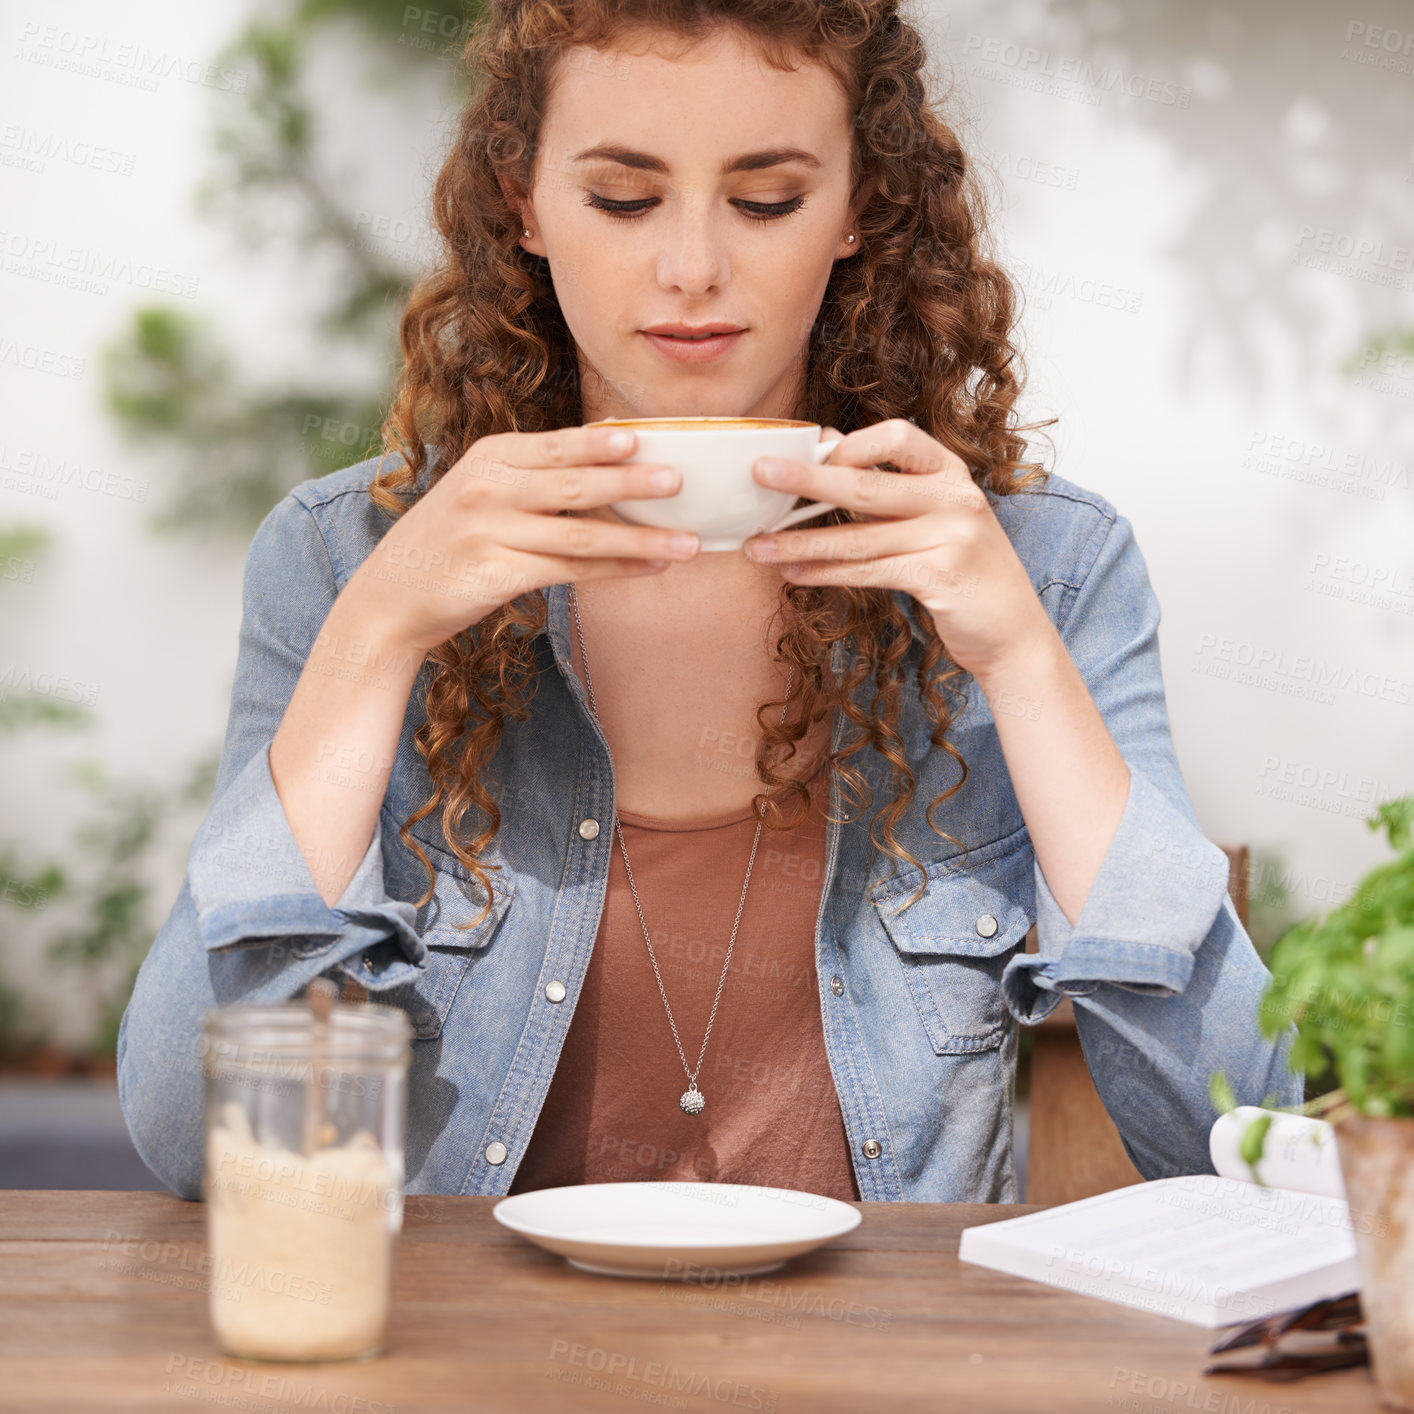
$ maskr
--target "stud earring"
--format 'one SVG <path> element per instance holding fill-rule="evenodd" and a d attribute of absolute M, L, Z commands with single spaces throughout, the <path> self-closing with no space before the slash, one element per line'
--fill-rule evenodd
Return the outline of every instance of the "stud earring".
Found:
<path fill-rule="evenodd" d="M 847 238 L 847 243 L 853 243 L 855 240 L 855 234 L 850 234 Z"/>
<path fill-rule="evenodd" d="M 530 237 L 532 232 L 528 229 L 524 229 L 523 234 L 526 237 Z"/>

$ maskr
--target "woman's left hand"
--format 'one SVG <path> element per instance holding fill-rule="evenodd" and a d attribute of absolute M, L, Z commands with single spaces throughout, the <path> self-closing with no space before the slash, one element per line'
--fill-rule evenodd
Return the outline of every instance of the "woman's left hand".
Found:
<path fill-rule="evenodd" d="M 1020 663 L 1055 632 L 1026 571 L 987 500 L 961 458 L 907 419 L 894 418 L 849 433 L 826 461 L 818 466 L 795 460 L 762 457 L 752 471 L 759 483 L 842 507 L 866 519 L 857 523 L 780 531 L 748 538 L 743 549 L 754 562 L 774 563 L 794 584 L 833 584 L 904 591 L 928 610 L 953 662 L 982 682 Z M 893 473 L 875 465 L 886 461 L 903 470 Z M 834 429 L 824 429 L 825 436 L 841 437 Z"/>

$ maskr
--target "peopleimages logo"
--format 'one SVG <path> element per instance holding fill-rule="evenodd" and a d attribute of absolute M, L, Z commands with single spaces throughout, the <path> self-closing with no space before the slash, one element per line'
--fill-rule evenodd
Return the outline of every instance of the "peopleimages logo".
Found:
<path fill-rule="evenodd" d="M 100 689 L 99 685 L 71 679 L 45 671 L 35 672 L 28 668 L 10 664 L 0 670 L 0 702 L 8 701 L 12 692 L 30 696 L 46 696 L 82 705 L 95 705 Z"/>
<path fill-rule="evenodd" d="M 1253 685 L 1270 687 L 1329 704 L 1335 691 L 1346 691 L 1402 706 L 1414 705 L 1414 681 L 1379 672 L 1366 671 L 1314 655 L 1289 653 L 1285 648 L 1205 632 L 1199 634 L 1194 669 L 1209 676 L 1226 677 Z"/>
<path fill-rule="evenodd" d="M 1304 588 L 1323 597 L 1414 616 L 1414 569 L 1390 562 L 1377 562 L 1318 551 L 1306 578 Z"/>
<path fill-rule="evenodd" d="M 26 489 L 26 482 L 33 487 L 43 486 L 52 489 L 74 487 L 99 494 L 146 502 L 149 487 L 147 482 L 112 470 L 103 472 L 96 468 L 86 468 L 76 461 L 57 459 L 32 450 L 14 448 L 0 442 L 0 472 L 15 474 L 0 483 L 12 489 Z"/>
<path fill-rule="evenodd" d="M 50 160 L 103 172 L 127 176 L 132 174 L 136 159 L 135 154 L 109 148 L 89 141 L 77 140 L 54 133 L 42 133 L 15 122 L 0 129 L 0 159 L 7 165 L 16 165 L 40 173 Z"/>
<path fill-rule="evenodd" d="M 1341 448 L 1308 437 L 1264 430 L 1255 430 L 1249 436 L 1241 467 L 1281 479 L 1313 484 L 1366 499 L 1383 500 L 1387 487 L 1408 492 L 1414 485 L 1408 464 L 1393 457 L 1387 458 L 1353 449 Z"/>
<path fill-rule="evenodd" d="M 1304 224 L 1299 227 L 1298 236 L 1291 263 L 1307 269 L 1339 274 L 1351 278 L 1396 289 L 1414 289 L 1414 279 L 1409 275 L 1414 266 L 1414 246 L 1389 244 L 1382 239 Z"/>
<path fill-rule="evenodd" d="M 1078 276 L 1071 272 L 1047 269 L 1020 259 L 1011 261 L 1012 271 L 1025 288 L 1036 306 L 1044 310 L 1050 309 L 1055 298 L 1059 297 L 1126 313 L 1140 313 L 1143 300 L 1143 291 L 1123 287 L 1092 277 Z"/>
<path fill-rule="evenodd" d="M 251 1401 L 276 1401 L 275 1409 L 295 1407 L 321 1411 L 325 1414 L 395 1414 L 396 1405 L 341 1391 L 331 1391 L 317 1376 L 260 1370 L 215 1359 L 174 1353 L 167 1357 L 163 1391 L 207 1402 L 258 1408 L 272 1408 Z"/>
<path fill-rule="evenodd" d="M 1256 790 L 1257 795 L 1352 817 L 1363 817 L 1380 801 L 1398 795 L 1396 787 L 1375 777 L 1354 775 L 1344 769 L 1270 755 L 1264 757 Z"/>
<path fill-rule="evenodd" d="M 1192 87 L 1124 70 L 1121 66 L 1108 64 L 1099 66 L 1080 56 L 1055 55 L 1049 50 L 974 33 L 967 36 L 963 46 L 963 56 L 988 64 L 996 65 L 1036 79 L 1050 79 L 1077 84 L 1100 93 L 1116 93 L 1179 108 L 1189 108 Z"/>
<path fill-rule="evenodd" d="M 637 1355 L 555 1338 L 552 1342 L 547 1373 L 560 1379 L 569 1374 L 569 1382 L 591 1384 L 579 1372 L 601 1376 L 607 1383 L 602 1387 L 643 1402 L 657 1402 L 656 1394 L 706 1397 L 744 1409 L 764 1411 L 768 1414 L 777 1408 L 778 1392 L 655 1360 L 643 1360 Z M 686 1407 L 680 1403 L 671 1407 Z"/>
<path fill-rule="evenodd" d="M 1157 1402 L 1173 1407 L 1202 1410 L 1206 1414 L 1301 1414 L 1296 1406 L 1254 1397 L 1250 1391 L 1223 1391 L 1213 1388 L 1204 1388 L 1195 1381 L 1173 1379 L 1164 1375 L 1132 1371 L 1124 1367 L 1114 1367 L 1105 1406 L 1145 1414 L 1154 1409 Z M 1141 1402 L 1140 1395 L 1149 1401 Z"/>
<path fill-rule="evenodd" d="M 31 344 L 24 344 L 0 337 L 0 366 L 8 365 L 74 380 L 83 379 L 85 368 L 85 359 L 62 351 Z"/>
<path fill-rule="evenodd" d="M 664 1276 L 688 1283 L 680 1287 L 660 1286 L 660 1293 L 671 1291 L 683 1293 L 683 1299 L 695 1298 L 699 1292 L 717 1290 L 779 1307 L 792 1314 L 800 1312 L 863 1328 L 887 1331 L 891 1323 L 893 1312 L 839 1297 L 825 1297 L 818 1292 L 780 1281 L 765 1279 L 758 1275 L 742 1274 L 672 1258 L 665 1261 Z"/>
<path fill-rule="evenodd" d="M 1363 65 L 1405 74 L 1414 73 L 1414 30 L 1401 30 L 1356 20 L 1348 22 L 1344 35 L 1345 43 L 1340 58 Z"/>
<path fill-rule="evenodd" d="M 1358 261 L 1364 260 L 1402 272 L 1407 272 L 1414 268 L 1414 246 L 1388 246 L 1384 240 L 1335 230 L 1331 228 L 1318 228 L 1309 224 L 1301 224 L 1298 230 L 1297 247 L 1309 244 L 1315 251 Z"/>
<path fill-rule="evenodd" d="M 57 69 L 121 83 L 147 91 L 155 91 L 159 80 L 172 79 L 226 91 L 245 93 L 248 83 L 248 74 L 205 61 L 125 41 L 113 41 L 109 36 L 74 30 L 33 20 L 24 23 L 15 57 Z M 32 45 L 27 53 L 22 46 Z"/>
<path fill-rule="evenodd" d="M 66 241 L 34 236 L 17 230 L 0 228 L 0 256 L 4 257 L 5 273 L 97 294 L 107 294 L 109 282 L 131 285 L 135 288 L 194 299 L 201 279 L 144 261 L 136 262 L 99 249 L 71 245 Z"/>

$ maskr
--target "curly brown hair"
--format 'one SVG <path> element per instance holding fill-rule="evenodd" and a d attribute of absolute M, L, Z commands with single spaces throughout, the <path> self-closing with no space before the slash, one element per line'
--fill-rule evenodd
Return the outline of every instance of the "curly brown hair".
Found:
<path fill-rule="evenodd" d="M 924 84 L 925 44 L 893 0 L 493 0 L 461 56 L 474 88 L 434 189 L 433 214 L 443 242 L 442 259 L 412 290 L 399 327 L 404 364 L 381 437 L 395 465 L 375 479 L 368 494 L 394 519 L 415 504 L 424 468 L 433 483 L 484 435 L 578 426 L 583 419 L 578 359 L 544 260 L 520 247 L 521 221 L 505 197 L 498 171 L 527 190 L 554 65 L 569 46 L 606 47 L 632 27 L 672 32 L 689 44 L 726 24 L 741 27 L 775 68 L 788 70 L 803 56 L 830 67 L 850 98 L 853 194 L 871 177 L 875 185 L 855 224 L 862 247 L 854 258 L 836 261 L 809 340 L 802 407 L 793 415 L 846 433 L 892 417 L 907 417 L 962 458 L 982 488 L 1004 496 L 1045 479 L 1040 464 L 1021 461 L 1027 442 L 1012 413 L 1021 388 L 1020 352 L 1011 341 L 1018 296 L 1006 272 L 982 252 L 986 198 L 956 133 L 933 112 Z M 917 868 L 921 863 L 894 839 L 894 826 L 913 802 L 914 780 L 896 729 L 911 633 L 901 602 L 888 589 L 784 584 L 775 616 L 777 661 L 798 670 L 783 723 L 762 703 L 756 770 L 767 791 L 787 783 L 772 765 L 779 747 L 785 764 L 811 729 L 836 705 L 859 731 L 827 761 L 856 805 L 869 809 L 873 788 L 849 758 L 870 745 L 889 763 L 894 798 L 869 824 L 874 847 Z M 483 854 L 500 828 L 500 810 L 480 775 L 495 754 L 507 719 L 524 720 L 538 681 L 534 640 L 547 621 L 544 593 L 538 589 L 501 605 L 428 655 L 434 669 L 416 739 L 435 792 L 402 826 L 400 837 L 436 875 L 409 828 L 441 805 L 448 846 L 477 879 L 492 902 Z M 943 694 L 961 671 L 947 656 L 929 614 L 911 606 L 925 642 L 916 675 L 919 698 L 935 724 L 930 740 L 959 761 L 959 780 L 930 804 L 924 819 L 943 838 L 931 814 L 966 781 L 967 764 L 946 736 L 954 714 Z M 758 815 L 770 829 L 794 828 L 809 807 L 808 786 L 796 779 L 785 819 L 765 790 L 754 797 Z M 834 643 L 852 643 L 848 672 L 837 680 L 829 667 Z M 485 823 L 469 843 L 458 838 L 461 820 L 474 805 Z M 870 675 L 875 691 L 867 713 L 853 698 Z M 821 524 L 847 524 L 854 516 L 836 509 Z"/>

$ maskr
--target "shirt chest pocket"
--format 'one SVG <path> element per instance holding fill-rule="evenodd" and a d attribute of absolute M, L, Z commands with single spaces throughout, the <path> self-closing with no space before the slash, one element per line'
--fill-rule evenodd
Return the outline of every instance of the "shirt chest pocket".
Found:
<path fill-rule="evenodd" d="M 515 875 L 505 866 L 491 871 L 492 907 L 475 927 L 467 927 L 481 912 L 485 896 L 475 878 L 458 859 L 418 835 L 435 872 L 432 897 L 418 911 L 416 926 L 428 952 L 425 970 L 407 982 L 382 990 L 376 1000 L 404 1008 L 408 1014 L 415 1040 L 431 1040 L 439 1036 L 456 997 L 470 969 L 496 935 L 516 893 Z M 399 895 L 415 901 L 426 888 L 426 872 L 418 865 L 418 887 L 403 886 Z"/>
<path fill-rule="evenodd" d="M 923 881 L 924 871 L 908 868 L 879 889 L 874 901 L 880 920 L 895 950 L 926 1034 L 936 1054 L 965 1054 L 997 1048 L 1006 1034 L 1007 1016 L 1000 985 L 1004 968 L 1035 919 L 1033 857 L 1025 831 L 970 852 L 965 867 L 939 861 L 925 864 L 927 888 L 910 907 L 904 907 Z"/>

